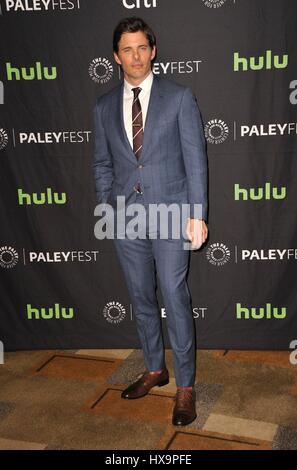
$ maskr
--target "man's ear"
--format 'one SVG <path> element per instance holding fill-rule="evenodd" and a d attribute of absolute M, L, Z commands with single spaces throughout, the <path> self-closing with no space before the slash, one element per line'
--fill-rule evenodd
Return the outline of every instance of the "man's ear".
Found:
<path fill-rule="evenodd" d="M 154 46 L 152 50 L 152 54 L 151 59 L 152 61 L 156 56 L 156 46 Z"/>
<path fill-rule="evenodd" d="M 113 55 L 114 53 L 114 58 L 118 65 L 121 65 L 121 62 L 117 54 L 114 52 Z"/>

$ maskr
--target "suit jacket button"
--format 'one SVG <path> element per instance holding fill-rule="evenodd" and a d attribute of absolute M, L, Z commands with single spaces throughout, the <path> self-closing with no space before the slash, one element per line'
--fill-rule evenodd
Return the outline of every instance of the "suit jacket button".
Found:
<path fill-rule="evenodd" d="M 138 168 L 141 169 L 143 168 L 143 165 L 139 165 Z"/>

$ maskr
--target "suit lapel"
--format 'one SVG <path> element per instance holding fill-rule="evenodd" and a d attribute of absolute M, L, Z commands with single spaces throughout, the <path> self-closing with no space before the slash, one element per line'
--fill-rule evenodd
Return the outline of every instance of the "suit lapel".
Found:
<path fill-rule="evenodd" d="M 119 125 L 119 127 L 118 131 L 124 146 L 125 145 L 127 158 L 135 163 L 136 158 L 126 133 L 124 121 L 123 102 L 124 84 L 122 84 L 119 88 L 119 90 L 117 94 L 116 105 L 116 116 L 120 116 L 120 119 L 116 118 Z"/>
<path fill-rule="evenodd" d="M 154 75 L 154 79 L 152 85 L 149 103 L 146 119 L 144 131 L 143 145 L 141 153 L 139 160 L 140 161 L 144 159 L 148 149 L 151 141 L 153 137 L 153 132 L 156 127 L 159 114 L 160 114 L 160 109 L 162 109 L 162 105 L 161 101 L 162 95 L 160 88 L 159 78 Z"/>

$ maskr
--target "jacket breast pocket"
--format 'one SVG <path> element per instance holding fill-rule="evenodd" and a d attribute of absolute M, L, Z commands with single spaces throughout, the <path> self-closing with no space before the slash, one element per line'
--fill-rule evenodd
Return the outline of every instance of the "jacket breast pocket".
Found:
<path fill-rule="evenodd" d="M 176 194 L 183 192 L 187 190 L 187 180 L 185 176 L 184 178 L 169 182 L 165 184 L 165 192 L 167 195 Z"/>

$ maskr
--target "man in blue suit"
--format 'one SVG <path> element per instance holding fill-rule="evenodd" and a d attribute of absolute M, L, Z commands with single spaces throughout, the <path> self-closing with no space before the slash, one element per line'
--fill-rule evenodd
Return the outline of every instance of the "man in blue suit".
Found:
<path fill-rule="evenodd" d="M 138 202 L 145 208 L 145 228 L 141 236 L 135 238 L 126 233 L 114 239 L 116 251 L 125 277 L 135 314 L 137 328 L 143 351 L 146 370 L 139 379 L 123 391 L 122 398 L 133 399 L 145 396 L 152 387 L 165 385 L 170 381 L 166 366 L 160 314 L 156 294 L 156 273 L 158 278 L 166 310 L 168 332 L 172 348 L 174 369 L 177 389 L 172 419 L 173 425 L 187 425 L 196 418 L 195 398 L 195 363 L 196 355 L 195 332 L 190 295 L 186 280 L 189 262 L 189 250 L 184 248 L 186 239 L 193 249 L 198 249 L 207 239 L 207 161 L 203 128 L 197 103 L 190 89 L 154 75 L 151 68 L 151 62 L 156 56 L 156 39 L 152 30 L 141 18 L 131 17 L 121 21 L 115 29 L 113 41 L 114 57 L 124 72 L 124 83 L 97 99 L 94 114 L 95 145 L 93 166 L 98 203 L 109 203 L 114 207 L 117 196 L 124 196 L 126 208 Z M 148 216 L 150 207 L 157 204 L 176 205 L 188 204 L 188 214 L 185 227 L 186 236 L 175 237 L 172 233 L 176 222 L 167 222 L 171 229 L 166 239 L 161 234 L 160 224 L 151 224 Z M 195 212 L 198 205 L 201 211 Z"/>

